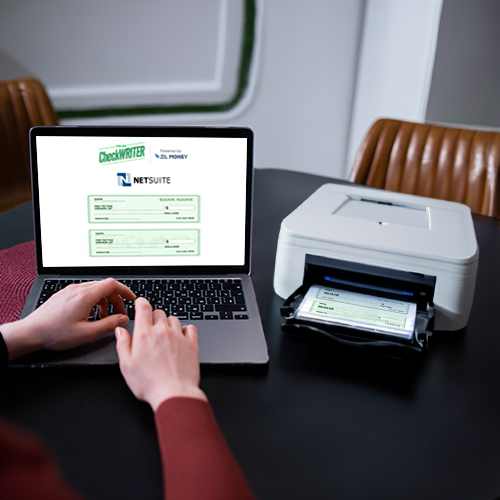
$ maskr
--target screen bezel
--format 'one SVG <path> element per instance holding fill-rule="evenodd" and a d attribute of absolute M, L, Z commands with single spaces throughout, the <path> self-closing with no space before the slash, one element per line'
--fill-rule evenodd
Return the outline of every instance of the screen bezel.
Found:
<path fill-rule="evenodd" d="M 50 126 L 50 127 L 33 127 L 29 133 L 30 149 L 33 207 L 34 234 L 36 251 L 37 270 L 38 274 L 66 275 L 85 276 L 91 275 L 100 276 L 139 276 L 156 275 L 175 276 L 226 274 L 250 274 L 251 264 L 251 249 L 253 185 L 253 131 L 246 127 L 169 127 L 143 126 L 139 127 L 123 126 Z M 244 264 L 236 266 L 213 266 L 209 265 L 197 266 L 121 266 L 69 267 L 48 267 L 43 265 L 43 257 L 41 245 L 41 226 L 38 181 L 38 166 L 36 146 L 36 138 L 45 136 L 102 137 L 112 136 L 133 137 L 147 137 L 242 138 L 247 139 L 246 191 Z"/>

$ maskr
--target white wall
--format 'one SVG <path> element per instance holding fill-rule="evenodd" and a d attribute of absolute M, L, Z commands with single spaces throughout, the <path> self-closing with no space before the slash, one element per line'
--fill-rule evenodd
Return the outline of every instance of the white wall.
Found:
<path fill-rule="evenodd" d="M 0 45 L 10 56 L 24 65 L 45 84 L 57 110 L 175 104 L 197 102 L 209 103 L 227 100 L 234 92 L 237 80 L 242 31 L 243 0 L 148 0 L 144 2 L 121 0 L 85 0 L 5 0 L 0 3 Z"/>
<path fill-rule="evenodd" d="M 231 111 L 208 114 L 129 116 L 66 120 L 62 123 L 243 125 L 252 127 L 256 133 L 255 162 L 256 168 L 279 168 L 337 177 L 347 177 L 359 145 L 369 126 L 376 118 L 384 116 L 423 121 L 430 85 L 442 0 L 257 0 L 257 34 L 250 84 L 242 101 Z M 160 100 L 164 104 L 217 102 L 231 95 L 239 62 L 237 49 L 242 35 L 242 0 L 105 0 L 1 0 L 0 5 L 0 77 L 19 76 L 23 69 L 44 81 L 57 107 L 91 107 L 96 104 L 148 104 Z"/>
<path fill-rule="evenodd" d="M 256 166 L 263 168 L 277 168 L 309 172 L 329 176 L 340 177 L 345 169 L 346 151 L 364 6 L 364 2 L 359 0 L 311 0 L 307 2 L 284 0 L 271 0 L 265 3 L 265 9 L 259 75 L 252 103 L 238 116 L 234 117 L 230 123 L 249 124 L 256 131 Z"/>
<path fill-rule="evenodd" d="M 307 2 L 283 0 L 258 1 L 257 44 L 251 85 L 246 98 L 237 108 L 227 113 L 175 116 L 168 115 L 125 118 L 93 119 L 89 123 L 193 124 L 236 125 L 250 126 L 255 132 L 255 167 L 286 169 L 336 177 L 343 177 L 346 167 L 347 145 L 364 8 L 364 0 L 311 0 Z"/>
<path fill-rule="evenodd" d="M 432 74 L 441 12 L 443 0 L 369 0 L 366 10 L 362 44 L 352 117 L 352 123 L 349 141 L 347 166 L 351 167 L 360 144 L 371 124 L 378 118 L 384 117 L 415 121 L 424 121 Z"/>
<path fill-rule="evenodd" d="M 499 129 L 500 125 L 500 0 L 444 0 L 437 46 L 435 63 L 426 114 L 426 121 L 443 122 L 478 128 L 490 127 Z"/>
<path fill-rule="evenodd" d="M 230 113 L 195 116 L 165 115 L 161 116 L 75 120 L 79 123 L 115 123 L 154 124 L 163 123 L 248 125 L 254 129 L 256 136 L 255 163 L 257 167 L 289 169 L 339 177 L 345 170 L 346 148 L 365 0 L 311 0 L 307 2 L 291 0 L 257 0 L 258 28 L 257 48 L 252 84 L 244 101 Z M 81 102 L 92 95 L 92 85 L 116 84 L 110 75 L 105 78 L 102 61 L 109 61 L 112 69 L 113 35 L 122 36 L 121 27 L 125 24 L 134 25 L 133 18 L 138 15 L 136 3 L 144 11 L 161 6 L 158 0 L 144 0 L 140 3 L 120 0 L 109 0 L 105 2 L 66 0 L 1 0 L 0 5 L 0 49 L 9 57 L 15 59 L 46 84 L 57 105 L 63 106 L 62 99 L 77 88 L 80 80 Z M 206 38 L 207 57 L 213 58 L 214 46 L 214 31 L 204 26 L 195 33 L 176 30 L 169 39 L 183 55 L 178 60 L 195 69 L 197 60 L 187 39 L 193 36 L 195 49 Z M 137 80 L 142 68 L 170 59 L 159 57 L 155 45 L 149 50 L 138 51 L 143 58 L 136 67 L 131 57 L 130 73 L 121 72 L 119 84 L 148 84 L 143 80 Z M 170 0 L 164 3 L 171 9 L 196 11 L 196 4 L 206 10 L 206 0 L 190 0 L 187 8 L 183 0 Z M 165 30 L 181 16 L 177 15 L 157 22 L 137 23 L 138 29 Z M 116 15 L 107 22 L 94 16 L 115 11 Z M 105 33 L 110 44 L 85 42 L 85 38 L 101 40 Z M 72 68 L 73 61 L 81 61 L 89 75 L 81 74 L 81 68 Z M 211 0 L 209 5 L 216 9 L 225 0 Z M 143 33 L 152 44 L 150 31 Z M 209 66 L 201 78 L 211 70 Z M 229 0 L 229 6 L 237 0 Z"/>

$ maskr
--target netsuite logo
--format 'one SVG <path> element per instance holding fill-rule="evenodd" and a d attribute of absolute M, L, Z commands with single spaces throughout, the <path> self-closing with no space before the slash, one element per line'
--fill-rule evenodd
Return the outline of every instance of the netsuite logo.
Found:
<path fill-rule="evenodd" d="M 130 187 L 131 185 L 131 174 L 129 173 L 117 173 L 118 181 L 118 185 L 124 187 Z"/>
<path fill-rule="evenodd" d="M 134 161 L 145 159 L 145 143 L 133 143 L 126 145 L 117 145 L 105 148 L 101 148 L 99 151 L 99 163 L 114 163 Z"/>
<path fill-rule="evenodd" d="M 171 184 L 171 177 L 147 177 L 141 176 L 132 178 L 130 173 L 117 173 L 118 185 L 124 187 L 129 187 L 133 184 Z"/>

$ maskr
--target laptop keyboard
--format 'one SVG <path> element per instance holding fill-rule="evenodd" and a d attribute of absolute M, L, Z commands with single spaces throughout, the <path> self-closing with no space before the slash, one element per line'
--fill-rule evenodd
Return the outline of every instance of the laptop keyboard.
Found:
<path fill-rule="evenodd" d="M 162 309 L 169 315 L 177 316 L 181 320 L 229 320 L 233 319 L 242 320 L 248 319 L 248 315 L 241 280 L 237 279 L 122 279 L 117 281 L 124 284 L 134 292 L 137 297 L 146 297 L 154 309 Z M 92 280 L 50 279 L 45 280 L 37 306 L 42 304 L 55 293 L 70 284 L 87 282 Z M 124 301 L 128 316 L 132 321 L 134 318 L 134 306 L 132 301 Z M 98 316 L 96 307 L 88 320 L 97 320 Z M 108 313 L 113 314 L 113 308 L 110 304 Z"/>

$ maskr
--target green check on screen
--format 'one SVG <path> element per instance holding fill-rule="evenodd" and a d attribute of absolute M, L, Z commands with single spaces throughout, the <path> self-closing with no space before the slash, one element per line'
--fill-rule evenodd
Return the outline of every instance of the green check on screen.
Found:
<path fill-rule="evenodd" d="M 163 256 L 199 256 L 199 230 L 171 229 L 156 230 L 152 229 L 128 230 L 113 229 L 113 230 L 89 230 L 90 246 L 90 257 Z"/>
<path fill-rule="evenodd" d="M 200 222 L 200 197 L 196 195 L 119 195 L 90 195 L 88 199 L 88 213 L 90 223 L 169 223 Z"/>

